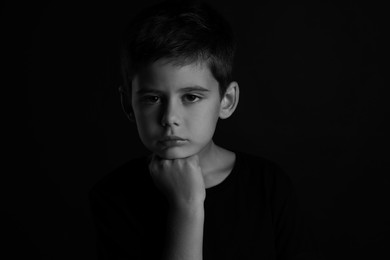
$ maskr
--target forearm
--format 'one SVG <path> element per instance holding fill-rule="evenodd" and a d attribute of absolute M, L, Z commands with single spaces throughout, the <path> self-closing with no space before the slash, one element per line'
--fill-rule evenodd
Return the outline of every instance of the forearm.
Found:
<path fill-rule="evenodd" d="M 202 260 L 203 235 L 204 219 L 204 208 L 202 204 L 183 207 L 175 207 L 171 209 L 168 226 L 168 234 L 164 260 Z"/>

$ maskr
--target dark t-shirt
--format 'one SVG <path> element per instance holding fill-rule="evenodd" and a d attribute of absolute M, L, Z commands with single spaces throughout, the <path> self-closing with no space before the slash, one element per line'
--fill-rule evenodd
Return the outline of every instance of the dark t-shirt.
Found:
<path fill-rule="evenodd" d="M 314 246 L 298 205 L 291 180 L 276 164 L 263 158 L 236 151 L 236 162 L 231 172 L 225 180 L 216 186 L 206 189 L 204 233 L 203 244 L 203 260 L 290 259 L 316 259 L 317 250 Z M 159 259 L 163 250 L 167 224 L 167 201 L 161 192 L 156 188 L 148 171 L 148 157 L 142 157 L 128 162 L 106 176 L 95 185 L 89 192 L 92 216 L 97 230 L 97 244 L 99 259 Z"/>

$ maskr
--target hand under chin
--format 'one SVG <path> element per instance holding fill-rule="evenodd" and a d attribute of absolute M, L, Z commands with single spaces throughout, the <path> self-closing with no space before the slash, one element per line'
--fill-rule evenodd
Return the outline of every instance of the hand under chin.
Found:
<path fill-rule="evenodd" d="M 158 152 L 154 152 L 155 155 L 162 159 L 169 160 L 180 159 L 187 158 L 196 154 L 197 153 L 192 153 L 188 151 L 187 152 L 170 149 L 171 150 L 166 150 Z"/>

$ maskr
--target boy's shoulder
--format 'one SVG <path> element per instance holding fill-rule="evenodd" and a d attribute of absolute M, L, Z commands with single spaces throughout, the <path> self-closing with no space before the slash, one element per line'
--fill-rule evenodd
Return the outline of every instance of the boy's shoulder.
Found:
<path fill-rule="evenodd" d="M 116 167 L 101 178 L 93 185 L 89 192 L 96 193 L 96 192 L 103 193 L 108 193 L 111 195 L 119 194 L 132 189 L 132 187 L 139 185 L 141 181 L 147 181 L 148 175 L 148 163 L 147 165 L 148 156 L 140 156 L 129 160 Z"/>
<path fill-rule="evenodd" d="M 264 170 L 268 171 L 270 170 L 274 170 L 281 169 L 278 163 L 275 161 L 266 157 L 258 155 L 251 153 L 240 151 L 234 151 L 236 155 L 237 159 L 237 163 L 238 163 L 250 168 L 252 170 L 257 170 L 255 171 Z"/>
<path fill-rule="evenodd" d="M 258 179 L 259 178 L 263 179 L 267 183 L 272 183 L 279 182 L 290 183 L 291 181 L 290 176 L 286 172 L 280 165 L 280 164 L 273 160 L 262 156 L 240 151 L 235 151 L 237 158 L 236 160 L 237 166 L 240 172 L 246 172 L 242 175 L 245 175 L 250 178 L 254 178 Z"/>

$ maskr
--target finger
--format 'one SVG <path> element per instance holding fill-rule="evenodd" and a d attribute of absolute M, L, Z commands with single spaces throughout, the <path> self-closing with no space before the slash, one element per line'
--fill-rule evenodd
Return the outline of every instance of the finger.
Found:
<path fill-rule="evenodd" d="M 163 169 L 169 166 L 171 162 L 171 160 L 169 160 L 162 158 L 156 154 L 154 152 L 151 156 L 151 160 L 149 164 L 149 170 L 154 172 L 155 173 L 158 171 Z"/>
<path fill-rule="evenodd" d="M 185 161 L 191 165 L 198 165 L 199 163 L 199 158 L 197 154 L 190 156 L 185 159 Z"/>
<path fill-rule="evenodd" d="M 151 155 L 151 159 L 149 165 L 148 164 L 149 171 L 151 174 L 157 172 L 158 168 L 158 158 L 154 153 Z"/>
<path fill-rule="evenodd" d="M 199 157 L 196 153 L 195 155 L 191 156 L 191 158 L 194 162 L 198 163 L 199 161 Z"/>

